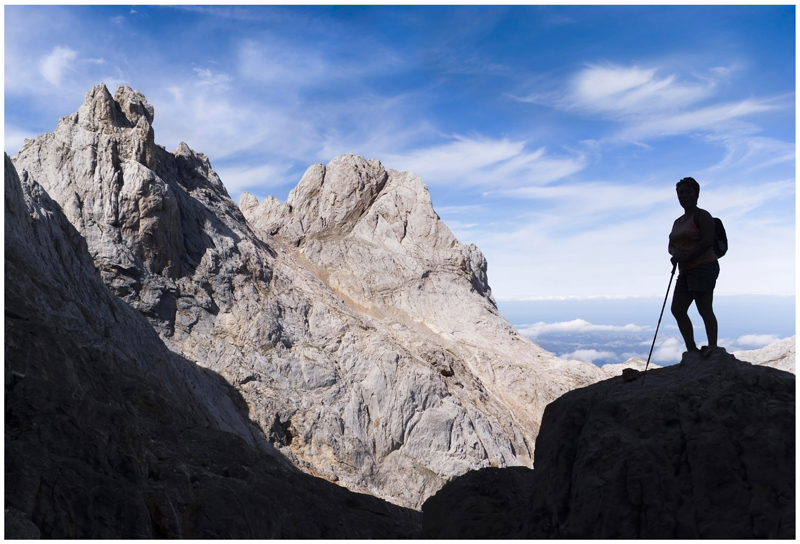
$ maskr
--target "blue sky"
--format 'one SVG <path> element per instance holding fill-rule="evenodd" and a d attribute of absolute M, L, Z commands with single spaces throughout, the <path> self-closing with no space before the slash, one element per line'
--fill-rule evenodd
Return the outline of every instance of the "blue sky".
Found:
<path fill-rule="evenodd" d="M 13 156 L 24 138 L 55 130 L 58 118 L 76 111 L 90 87 L 103 80 L 112 92 L 121 84 L 143 91 L 155 109 L 155 140 L 172 151 L 182 141 L 208 156 L 235 202 L 245 189 L 261 199 L 271 194 L 283 201 L 309 165 L 349 152 L 380 159 L 385 167 L 416 172 L 428 185 L 436 211 L 462 242 L 477 244 L 488 258 L 490 283 L 498 299 L 581 297 L 663 296 L 671 268 L 666 248 L 672 221 L 682 213 L 673 188 L 680 177 L 693 176 L 701 183 L 700 205 L 724 220 L 732 248 L 723 260 L 717 294 L 795 294 L 795 6 L 557 6 L 467 7 L 401 6 L 294 7 L 5 6 L 5 150 Z"/>

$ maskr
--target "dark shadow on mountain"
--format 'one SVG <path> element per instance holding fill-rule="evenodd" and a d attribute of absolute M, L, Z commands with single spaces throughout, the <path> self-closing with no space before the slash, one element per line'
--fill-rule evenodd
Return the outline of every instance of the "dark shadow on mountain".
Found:
<path fill-rule="evenodd" d="M 427 538 L 607 538 L 694 539 L 795 538 L 795 376 L 788 372 L 742 362 L 718 347 L 707 357 L 686 353 L 680 365 L 648 371 L 646 385 L 639 379 L 627 381 L 621 376 L 567 393 L 546 407 L 536 444 L 534 470 L 522 467 L 481 469 L 452 480 L 423 505 L 423 531 Z"/>
<path fill-rule="evenodd" d="M 45 538 L 369 538 L 413 536 L 419 532 L 420 514 L 369 496 L 357 494 L 294 469 L 275 451 L 269 454 L 250 445 L 238 435 L 215 429 L 199 405 L 185 398 L 179 405 L 159 383 L 129 370 L 110 353 L 76 345 L 56 325 L 21 316 L 26 310 L 17 308 L 5 320 L 6 347 L 5 368 L 5 505 L 25 513 Z M 244 402 L 230 383 L 226 386 L 240 408 Z"/>
<path fill-rule="evenodd" d="M 259 428 L 248 419 L 244 400 L 234 386 L 217 374 L 169 351 L 143 316 L 110 293 L 92 264 L 85 242 L 42 188 L 28 179 L 24 192 L 11 160 L 5 157 L 5 350 L 4 365 L 6 538 L 36 537 L 53 538 L 404 538 L 420 535 L 421 515 L 370 496 L 358 494 L 298 471 L 270 445 Z"/>

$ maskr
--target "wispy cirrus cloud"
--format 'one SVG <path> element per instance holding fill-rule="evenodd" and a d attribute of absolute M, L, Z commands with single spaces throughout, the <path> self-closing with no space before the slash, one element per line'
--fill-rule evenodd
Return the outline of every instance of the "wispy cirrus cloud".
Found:
<path fill-rule="evenodd" d="M 641 184 L 637 185 L 604 181 L 588 181 L 582 183 L 519 187 L 500 191 L 505 196 L 543 201 L 550 201 L 552 206 L 556 206 L 555 214 L 560 207 L 564 212 L 571 210 L 587 217 L 599 213 L 610 215 L 616 211 L 625 210 L 630 214 L 638 213 L 651 207 L 674 201 L 674 195 L 658 186 Z"/>
<path fill-rule="evenodd" d="M 154 127 L 157 141 L 172 149 L 183 140 L 192 148 L 205 153 L 217 160 L 223 160 L 238 155 L 266 150 L 271 154 L 289 159 L 311 153 L 319 139 L 313 124 L 290 110 L 281 109 L 241 95 L 224 93 L 218 85 L 203 85 L 204 79 L 200 77 L 177 82 L 164 89 L 147 95 L 156 110 Z"/>
<path fill-rule="evenodd" d="M 486 190 L 496 190 L 524 185 L 538 185 L 550 183 L 580 171 L 586 167 L 587 157 L 579 153 L 561 156 L 550 154 L 544 146 L 529 152 L 526 148 L 527 141 L 505 139 L 495 139 L 477 136 L 470 137 L 454 136 L 450 142 L 411 150 L 403 154 L 386 154 L 386 162 L 391 164 L 397 169 L 415 172 L 430 184 L 482 187 Z"/>
<path fill-rule="evenodd" d="M 672 75 L 658 79 L 656 68 L 625 67 L 617 65 L 602 66 L 590 65 L 575 74 L 559 89 L 546 92 L 535 92 L 523 97 L 515 97 L 518 101 L 536 103 L 565 110 L 572 110 L 604 115 L 619 119 L 638 114 L 669 111 L 688 106 L 710 96 L 715 86 L 714 80 L 690 84 L 676 81 L 676 76 Z"/>
<path fill-rule="evenodd" d="M 647 69 L 610 65 L 608 66 L 591 66 L 576 75 L 570 85 L 571 91 L 564 106 L 568 108 L 584 109 L 588 111 L 609 114 L 616 117 L 624 117 L 646 113 L 670 111 L 690 105 L 710 96 L 714 86 L 713 80 L 698 84 L 688 84 L 676 81 L 676 76 L 672 75 L 659 79 L 656 75 L 658 69 Z"/>
<path fill-rule="evenodd" d="M 714 175 L 718 172 L 735 169 L 741 174 L 749 174 L 759 169 L 775 165 L 794 161 L 796 157 L 796 145 L 792 142 L 786 142 L 767 137 L 750 135 L 744 136 L 723 134 L 706 136 L 709 141 L 722 143 L 726 151 L 722 159 L 718 162 L 704 169 L 703 173 Z"/>
<path fill-rule="evenodd" d="M 39 61 L 39 72 L 50 84 L 56 87 L 60 87 L 64 76 L 69 70 L 73 62 L 77 57 L 77 52 L 68 47 L 56 46 L 53 50 Z"/>
<path fill-rule="evenodd" d="M 198 80 L 195 84 L 200 87 L 212 87 L 218 90 L 226 90 L 231 88 L 232 77 L 227 74 L 219 72 L 215 72 L 206 68 L 193 67 L 193 71 L 197 74 Z"/>
<path fill-rule="evenodd" d="M 578 114 L 604 118 L 618 123 L 622 126 L 606 140 L 635 141 L 700 131 L 714 132 L 720 129 L 729 129 L 731 123 L 754 115 L 788 107 L 786 99 L 763 99 L 751 98 L 714 104 L 706 104 L 714 98 L 720 82 L 726 80 L 735 69 L 728 67 L 712 67 L 706 75 L 695 76 L 694 81 L 682 81 L 674 74 L 659 76 L 660 69 L 609 64 L 605 65 L 588 65 L 555 90 L 531 93 L 525 96 L 511 96 L 519 101 L 539 104 Z"/>
<path fill-rule="evenodd" d="M 618 133 L 616 138 L 623 140 L 637 140 L 690 133 L 694 131 L 715 131 L 722 129 L 730 128 L 730 123 L 755 114 L 768 112 L 781 107 L 766 100 L 748 100 L 725 103 L 683 112 L 675 112 L 668 114 L 642 116 L 636 119 L 631 119 L 630 125 Z"/>

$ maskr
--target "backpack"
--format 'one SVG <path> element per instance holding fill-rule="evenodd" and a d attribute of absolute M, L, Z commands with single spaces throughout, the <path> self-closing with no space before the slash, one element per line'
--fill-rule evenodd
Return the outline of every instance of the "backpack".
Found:
<path fill-rule="evenodd" d="M 714 238 L 712 247 L 718 259 L 725 255 L 728 249 L 728 239 L 722 221 L 718 218 L 713 218 L 715 226 Z M 695 223 L 699 229 L 699 224 L 697 220 L 699 209 L 695 212 L 694 219 Z"/>

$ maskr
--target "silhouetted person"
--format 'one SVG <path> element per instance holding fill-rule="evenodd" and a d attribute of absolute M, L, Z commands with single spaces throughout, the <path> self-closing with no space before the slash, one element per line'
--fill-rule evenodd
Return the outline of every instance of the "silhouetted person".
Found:
<path fill-rule="evenodd" d="M 709 212 L 698 208 L 699 184 L 690 176 L 679 181 L 676 185 L 678 199 L 685 213 L 674 222 L 669 238 L 669 250 L 672 264 L 678 264 L 679 274 L 675 287 L 671 309 L 689 352 L 698 351 L 694 338 L 693 327 L 687 312 L 693 300 L 704 322 L 708 341 L 708 347 L 704 346 L 700 353 L 706 355 L 708 349 L 717 345 L 718 324 L 713 311 L 713 292 L 720 270 L 717 257 L 713 249 L 715 223 Z"/>

